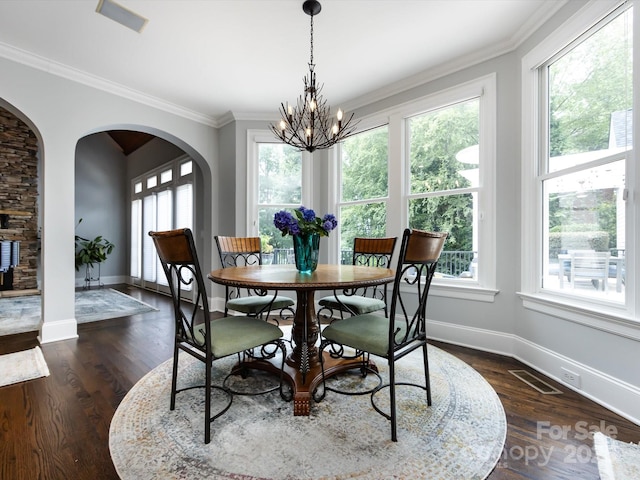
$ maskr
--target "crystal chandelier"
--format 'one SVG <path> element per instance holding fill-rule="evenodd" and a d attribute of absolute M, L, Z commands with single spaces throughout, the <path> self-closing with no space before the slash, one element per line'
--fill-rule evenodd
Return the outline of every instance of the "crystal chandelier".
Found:
<path fill-rule="evenodd" d="M 316 87 L 316 75 L 314 71 L 313 52 L 313 17 L 321 11 L 321 4 L 316 0 L 306 0 L 303 4 L 303 11 L 311 17 L 310 26 L 310 51 L 309 74 L 304 77 L 304 94 L 298 97 L 297 105 L 293 105 L 281 103 L 280 109 L 281 119 L 277 125 L 270 125 L 271 129 L 280 140 L 298 149 L 312 152 L 317 149 L 326 149 L 343 140 L 354 133 L 357 123 L 352 123 L 353 113 L 346 119 L 342 110 L 338 109 L 334 119 L 331 114 L 330 107 L 326 105 L 326 100 L 321 96 L 322 85 Z"/>

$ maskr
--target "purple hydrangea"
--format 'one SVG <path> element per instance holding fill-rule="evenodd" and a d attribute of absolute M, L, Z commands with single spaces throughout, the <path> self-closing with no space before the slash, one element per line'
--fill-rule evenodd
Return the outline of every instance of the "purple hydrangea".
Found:
<path fill-rule="evenodd" d="M 297 224 L 294 219 L 292 214 L 284 210 L 281 210 L 275 214 L 274 219 L 274 225 L 284 234 L 288 233 L 289 228 L 290 230 L 290 225 L 294 222 Z"/>
<path fill-rule="evenodd" d="M 327 214 L 323 217 L 322 222 L 322 226 L 323 228 L 327 233 L 331 231 L 337 227 L 337 221 L 334 215 L 332 214 Z"/>
<path fill-rule="evenodd" d="M 303 206 L 301 206 L 294 210 L 293 214 L 285 210 L 278 211 L 274 216 L 274 225 L 281 231 L 283 236 L 289 235 L 312 234 L 318 234 L 322 236 L 328 236 L 329 232 L 337 227 L 337 220 L 333 214 L 327 214 L 321 219 L 317 217 L 313 209 L 308 209 Z"/>
<path fill-rule="evenodd" d="M 302 205 L 299 209 L 299 210 L 302 214 L 304 221 L 309 222 L 314 222 L 316 217 L 315 211 L 311 209 L 307 209 L 303 206 Z"/>

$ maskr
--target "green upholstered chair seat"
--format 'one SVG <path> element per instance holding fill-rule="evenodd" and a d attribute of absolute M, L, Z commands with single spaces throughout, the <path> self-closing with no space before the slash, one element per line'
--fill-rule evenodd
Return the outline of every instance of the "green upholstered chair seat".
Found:
<path fill-rule="evenodd" d="M 387 357 L 389 349 L 388 334 L 389 336 L 389 319 L 381 315 L 373 314 L 364 314 L 347 318 L 341 321 L 335 322 L 325 328 L 322 333 L 323 337 L 334 342 L 354 348 L 354 349 L 366 351 L 378 356 Z M 397 335 L 402 336 L 406 330 L 404 322 L 397 322 L 397 328 L 402 329 Z"/>
<path fill-rule="evenodd" d="M 212 353 L 215 358 L 220 358 L 250 349 L 256 346 L 275 341 L 280 338 L 283 334 L 279 327 L 254 317 L 223 317 L 223 318 L 212 320 L 210 324 Z M 201 344 L 204 343 L 205 330 L 204 325 L 200 325 L 195 330 L 196 341 Z"/>
<path fill-rule="evenodd" d="M 366 297 L 358 295 L 349 296 L 345 295 L 338 295 L 325 297 L 319 300 L 319 305 L 335 310 L 344 310 L 345 305 L 350 310 L 359 315 L 373 312 L 385 309 L 385 302 L 381 299 Z"/>
<path fill-rule="evenodd" d="M 272 298 L 271 296 L 248 296 L 229 300 L 227 303 L 227 309 L 237 311 L 247 314 L 253 314 L 260 313 L 270 302 Z M 288 297 L 282 296 L 276 296 L 271 306 L 271 310 L 277 310 L 294 305 L 294 301 Z"/>

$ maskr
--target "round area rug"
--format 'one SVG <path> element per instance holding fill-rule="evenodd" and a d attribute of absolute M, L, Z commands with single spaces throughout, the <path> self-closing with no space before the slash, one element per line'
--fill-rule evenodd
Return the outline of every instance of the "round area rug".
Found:
<path fill-rule="evenodd" d="M 390 440 L 390 422 L 373 410 L 369 395 L 347 396 L 328 391 L 324 401 L 312 404 L 310 416 L 293 416 L 293 404 L 284 402 L 276 392 L 258 396 L 235 396 L 230 410 L 213 422 L 211 444 L 204 445 L 204 389 L 193 389 L 178 394 L 175 411 L 169 411 L 171 367 L 171 359 L 151 371 L 130 390 L 116 411 L 110 427 L 109 446 L 115 468 L 122 479 L 144 480 L 148 479 L 193 478 L 248 480 L 338 479 L 484 479 L 493 469 L 500 457 L 506 436 L 506 419 L 502 405 L 495 391 L 479 373 L 453 356 L 433 346 L 429 346 L 432 396 L 432 406 L 427 408 L 425 391 L 414 387 L 397 387 L 398 443 Z M 179 361 L 179 386 L 202 384 L 205 369 L 200 362 L 185 354 Z M 397 381 L 421 382 L 421 353 L 417 351 L 396 363 Z M 214 362 L 214 384 L 220 383 L 235 361 L 235 357 Z M 235 379 L 234 388 L 273 381 L 273 377 L 253 371 L 246 380 Z M 362 381 L 358 375 L 344 374 L 332 381 L 343 386 Z M 384 389 L 376 396 L 379 406 L 388 405 L 388 389 Z M 388 367 L 378 358 L 378 365 L 385 379 Z"/>

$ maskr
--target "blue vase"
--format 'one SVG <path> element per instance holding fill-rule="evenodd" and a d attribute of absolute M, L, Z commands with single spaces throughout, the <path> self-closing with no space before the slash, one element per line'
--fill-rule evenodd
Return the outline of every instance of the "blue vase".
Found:
<path fill-rule="evenodd" d="M 293 243 L 296 267 L 301 274 L 310 274 L 317 269 L 320 235 L 316 233 L 312 233 L 310 234 L 293 235 Z"/>

